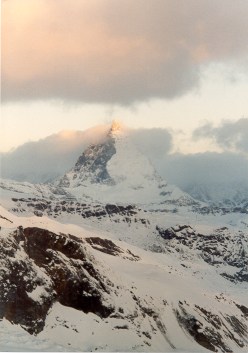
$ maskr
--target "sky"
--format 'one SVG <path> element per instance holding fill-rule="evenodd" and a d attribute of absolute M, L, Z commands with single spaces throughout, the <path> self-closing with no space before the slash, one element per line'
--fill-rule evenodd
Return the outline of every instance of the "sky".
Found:
<path fill-rule="evenodd" d="M 242 120 L 248 118 L 248 20 L 248 2 L 243 0 L 186 0 L 76 0 L 72 2 L 68 0 L 3 0 L 2 5 L 2 93 L 0 152 L 6 152 L 28 141 L 35 141 L 63 130 L 85 130 L 95 125 L 108 123 L 115 117 L 131 128 L 164 128 L 173 135 L 173 148 L 174 152 L 193 153 L 208 151 L 224 151 L 227 146 L 216 134 L 218 130 L 236 123 L 235 138 L 242 140 Z"/>

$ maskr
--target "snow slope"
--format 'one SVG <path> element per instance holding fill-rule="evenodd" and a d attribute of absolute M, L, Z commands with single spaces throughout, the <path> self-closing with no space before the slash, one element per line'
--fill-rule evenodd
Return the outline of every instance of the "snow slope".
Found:
<path fill-rule="evenodd" d="M 188 246 L 178 251 L 175 242 L 167 243 L 167 251 L 159 253 L 143 250 L 121 241 L 112 241 L 101 233 L 80 227 L 64 225 L 44 217 L 16 217 L 1 207 L 0 212 L 1 235 L 0 240 L 4 246 L 1 251 L 0 263 L 6 270 L 1 276 L 14 269 L 23 273 L 11 279 L 11 284 L 2 279 L 2 290 L 7 301 L 4 307 L 11 301 L 11 297 L 5 295 L 17 282 L 22 284 L 21 298 L 28 298 L 23 303 L 23 314 L 17 316 L 3 311 L 3 316 L 21 325 L 31 333 L 36 326 L 36 336 L 27 336 L 18 328 L 8 326 L 6 320 L 1 322 L 3 348 L 8 348 L 6 333 L 13 330 L 18 339 L 20 351 L 31 348 L 45 350 L 51 349 L 81 351 L 172 351 L 205 352 L 213 350 L 220 352 L 246 352 L 248 347 L 247 327 L 248 323 L 247 316 L 248 306 L 247 293 L 248 287 L 247 282 L 234 283 L 220 275 L 218 269 L 207 262 Z M 60 287 L 54 287 L 58 273 L 70 271 L 72 278 L 71 286 L 81 285 L 80 278 L 76 274 L 85 263 L 92 270 L 83 276 L 83 292 L 77 298 L 65 296 L 66 288 L 60 295 Z M 41 300 L 48 304 L 46 313 L 29 308 L 39 308 Z M 76 247 L 82 251 L 82 261 L 77 250 L 69 251 Z M 95 304 L 85 307 L 86 299 Z M 5 252 L 10 250 L 14 253 L 6 258 Z M 81 296 L 85 299 L 80 306 Z M 17 224 L 23 227 L 16 230 Z M 69 232 L 78 236 L 66 235 Z M 42 255 L 45 248 L 46 256 Z M 51 260 L 45 260 L 52 255 Z"/>
<path fill-rule="evenodd" d="M 30 352 L 51 351 L 49 352 L 58 351 L 67 351 L 68 349 L 53 342 L 53 340 L 45 339 L 40 339 L 36 336 L 32 336 L 22 328 L 16 325 L 12 325 L 10 322 L 4 319 L 0 323 L 0 350 L 6 352 L 17 352 L 21 351 Z"/>

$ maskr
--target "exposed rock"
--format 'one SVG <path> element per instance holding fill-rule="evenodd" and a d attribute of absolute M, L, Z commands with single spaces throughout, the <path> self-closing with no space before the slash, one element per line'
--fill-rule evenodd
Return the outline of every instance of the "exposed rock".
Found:
<path fill-rule="evenodd" d="M 197 307 L 203 315 L 205 320 L 201 321 L 196 319 L 197 318 L 186 310 L 182 303 L 179 305 L 179 309 L 175 310 L 178 321 L 182 328 L 188 332 L 195 340 L 199 344 L 205 348 L 213 352 L 219 351 L 218 348 L 224 353 L 232 353 L 232 350 L 225 344 L 225 339 L 218 330 L 222 324 L 221 320 L 217 315 L 213 315 L 202 308 Z M 214 327 L 211 325 L 214 321 Z"/>
<path fill-rule="evenodd" d="M 20 324 L 31 333 L 38 333 L 43 329 L 46 315 L 53 302 L 58 301 L 62 304 L 86 312 L 92 312 L 102 317 L 107 317 L 113 312 L 113 308 L 104 302 L 104 297 L 110 293 L 110 281 L 106 284 L 99 271 L 93 257 L 88 255 L 83 241 L 71 235 L 57 234 L 38 228 L 20 228 L 7 238 L 0 238 L 0 247 L 1 261 L 4 261 L 4 265 L 1 269 L 0 294 L 0 318 L 4 317 L 14 323 Z"/>
<path fill-rule="evenodd" d="M 165 246 L 169 249 L 173 249 L 179 251 L 186 247 L 186 248 L 198 253 L 202 258 L 205 261 L 211 265 L 217 267 L 223 264 L 236 268 L 236 272 L 231 274 L 223 272 L 221 275 L 229 280 L 233 281 L 248 282 L 248 255 L 247 251 L 248 247 L 248 241 L 247 234 L 240 231 L 234 234 L 231 234 L 227 227 L 224 227 L 217 229 L 211 234 L 201 234 L 197 232 L 189 225 L 177 225 L 179 226 L 167 228 L 157 227 L 156 228 L 157 233 L 165 240 Z"/>
<path fill-rule="evenodd" d="M 113 185 L 114 182 L 110 176 L 107 169 L 107 163 L 112 157 L 116 152 L 114 141 L 114 139 L 109 136 L 105 142 L 101 144 L 89 146 L 78 159 L 73 169 L 62 178 L 60 180 L 58 187 L 66 187 L 72 186 L 71 183 L 75 186 L 79 186 L 87 179 L 94 183 L 101 183 L 111 185 Z"/>
<path fill-rule="evenodd" d="M 100 237 L 88 237 L 90 238 L 85 238 L 85 242 L 86 241 L 95 249 L 102 252 L 106 253 L 110 255 L 117 256 L 122 253 L 123 253 L 122 249 L 115 245 L 111 240 L 99 238 Z"/>
<path fill-rule="evenodd" d="M 94 249 L 113 256 L 120 256 L 125 259 L 128 259 L 132 261 L 136 261 L 140 260 L 140 257 L 134 254 L 128 249 L 125 251 L 119 247 L 114 243 L 110 240 L 97 237 L 87 237 L 89 238 L 85 238 L 85 241 L 91 245 Z"/>

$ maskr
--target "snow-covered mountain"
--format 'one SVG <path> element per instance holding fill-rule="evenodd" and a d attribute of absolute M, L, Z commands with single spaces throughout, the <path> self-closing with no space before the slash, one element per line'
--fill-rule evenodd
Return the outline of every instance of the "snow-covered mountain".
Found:
<path fill-rule="evenodd" d="M 87 196 L 96 201 L 103 202 L 133 203 L 138 204 L 165 203 L 191 205 L 196 203 L 191 197 L 174 186 L 168 185 L 157 173 L 151 163 L 145 155 L 140 152 L 128 135 L 123 127 L 119 123 L 114 122 L 109 131 L 104 142 L 89 146 L 78 159 L 74 167 L 54 184 L 65 189 L 78 198 Z"/>
<path fill-rule="evenodd" d="M 225 210 L 223 205 L 214 205 L 205 198 L 200 202 L 173 186 L 166 183 L 158 174 L 150 162 L 129 139 L 124 128 L 114 123 L 106 134 L 106 138 L 86 148 L 72 169 L 52 184 L 35 184 L 2 180 L 0 184 L 0 321 L 0 350 L 15 350 L 15 344 L 8 341 L 6 337 L 10 331 L 22 351 L 31 347 L 38 350 L 107 351 L 246 352 L 248 348 L 248 213 L 232 208 Z"/>
<path fill-rule="evenodd" d="M 229 183 L 221 182 L 223 183 L 199 184 L 190 185 L 185 188 L 190 195 L 194 198 L 201 201 L 209 204 L 213 206 L 222 208 L 235 210 L 239 212 L 248 213 L 248 186 L 244 183 Z"/>

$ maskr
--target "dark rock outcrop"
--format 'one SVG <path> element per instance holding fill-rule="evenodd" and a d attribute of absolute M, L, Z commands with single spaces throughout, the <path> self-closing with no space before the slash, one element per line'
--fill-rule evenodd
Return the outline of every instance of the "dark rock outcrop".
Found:
<path fill-rule="evenodd" d="M 0 238 L 0 260 L 2 264 L 0 276 L 0 318 L 4 317 L 13 323 L 22 325 L 29 333 L 38 333 L 43 329 L 47 313 L 52 304 L 57 301 L 64 305 L 69 306 L 87 313 L 92 312 L 102 317 L 107 317 L 113 312 L 113 308 L 105 303 L 104 298 L 109 295 L 113 285 L 108 279 L 108 285 L 101 275 L 98 266 L 93 257 L 88 254 L 84 242 L 80 239 L 71 235 L 57 234 L 44 229 L 36 228 L 23 228 L 19 227 L 15 232 L 6 238 Z"/>
<path fill-rule="evenodd" d="M 77 182 L 76 183 L 78 187 L 80 185 L 87 179 L 94 183 L 101 183 L 111 185 L 115 183 L 110 176 L 107 169 L 107 163 L 112 157 L 116 152 L 115 146 L 115 142 L 113 138 L 109 136 L 105 142 L 100 144 L 94 145 L 90 145 L 83 153 L 78 159 L 74 167 L 70 172 L 60 179 L 59 187 L 67 187 L 71 186 L 70 181 L 68 177 L 69 173 L 73 178 L 73 183 Z"/>

